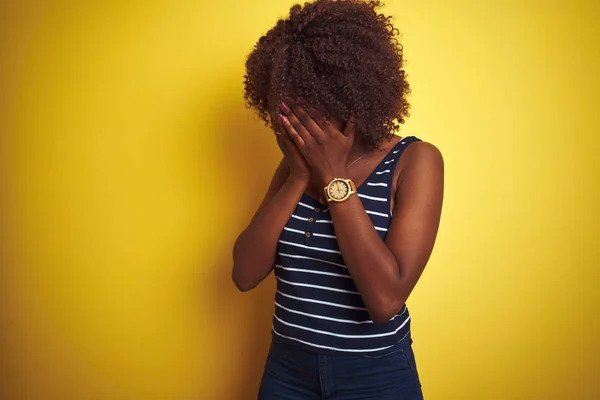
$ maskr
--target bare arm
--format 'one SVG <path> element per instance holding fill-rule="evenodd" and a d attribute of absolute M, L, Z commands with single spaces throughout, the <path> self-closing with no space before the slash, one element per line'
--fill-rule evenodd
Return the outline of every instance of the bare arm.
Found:
<path fill-rule="evenodd" d="M 308 184 L 308 180 L 305 176 L 292 175 L 286 162 L 282 160 L 274 175 L 269 188 L 262 202 L 249 225 L 239 236 L 234 244 L 233 257 L 234 264 L 232 274 L 233 281 L 239 290 L 246 291 L 253 289 L 269 275 L 273 267 L 278 240 L 282 230 L 289 219 Z"/>
<path fill-rule="evenodd" d="M 364 300 L 372 320 L 377 323 L 387 322 L 402 308 L 421 275 L 432 252 L 440 221 L 443 195 L 443 159 L 438 149 L 429 143 L 417 142 L 409 146 L 405 151 L 405 161 L 396 193 L 392 221 L 384 243 L 378 235 L 359 198 L 353 195 L 343 203 L 331 203 L 330 209 L 339 245 L 346 264 Z M 340 171 L 339 175 L 344 176 L 344 171 Z"/>

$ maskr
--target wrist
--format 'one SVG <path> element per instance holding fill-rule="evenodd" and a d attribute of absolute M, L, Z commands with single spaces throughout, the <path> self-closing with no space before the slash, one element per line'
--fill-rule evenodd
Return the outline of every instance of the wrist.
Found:
<path fill-rule="evenodd" d="M 349 178 L 349 174 L 346 168 L 344 166 L 343 168 L 333 169 L 332 169 L 321 175 L 322 186 L 324 187 L 328 185 L 333 179 L 338 178 L 347 179 Z"/>
<path fill-rule="evenodd" d="M 287 180 L 289 182 L 295 186 L 300 186 L 305 188 L 308 186 L 310 179 L 310 174 L 308 173 L 304 173 L 290 172 L 290 174 Z"/>

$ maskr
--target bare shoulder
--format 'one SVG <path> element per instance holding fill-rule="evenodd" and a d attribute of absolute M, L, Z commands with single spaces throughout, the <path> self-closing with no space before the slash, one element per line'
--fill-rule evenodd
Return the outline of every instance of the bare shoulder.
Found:
<path fill-rule="evenodd" d="M 410 187 L 414 184 L 423 185 L 443 186 L 444 170 L 444 160 L 441 151 L 434 144 L 424 141 L 418 141 L 410 144 L 405 150 L 399 162 L 400 172 L 396 182 L 398 188 L 403 182 L 408 183 Z"/>
<path fill-rule="evenodd" d="M 411 168 L 422 168 L 427 166 L 431 168 L 443 168 L 444 163 L 442 153 L 434 144 L 424 141 L 419 141 L 411 143 L 405 150 L 403 156 L 403 166 Z"/>
<path fill-rule="evenodd" d="M 440 150 L 434 145 L 428 142 L 422 141 L 415 141 L 408 145 L 402 154 L 394 172 L 394 178 L 392 188 L 392 195 L 391 206 L 393 209 L 398 202 L 407 196 L 407 192 L 414 191 L 417 186 L 422 190 L 428 190 L 443 193 L 444 169 L 444 161 Z"/>

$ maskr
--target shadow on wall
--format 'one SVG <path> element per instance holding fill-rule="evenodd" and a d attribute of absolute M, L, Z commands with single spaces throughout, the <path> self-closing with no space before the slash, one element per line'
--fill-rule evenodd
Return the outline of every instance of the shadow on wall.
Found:
<path fill-rule="evenodd" d="M 270 343 L 270 334 L 274 304 L 275 282 L 272 274 L 256 288 L 246 293 L 239 292 L 231 280 L 232 258 L 232 250 L 236 237 L 248 224 L 265 194 L 279 160 L 274 138 L 262 122 L 248 124 L 250 118 L 256 118 L 252 111 L 240 106 L 238 101 L 233 104 L 226 102 L 219 114 L 223 116 L 219 125 L 222 135 L 216 151 L 222 152 L 221 157 L 222 163 L 213 167 L 228 171 L 225 176 L 235 183 L 235 188 L 230 191 L 236 197 L 229 204 L 235 208 L 236 221 L 230 221 L 233 225 L 231 233 L 214 251 L 219 252 L 214 259 L 215 265 L 211 266 L 214 273 L 210 286 L 212 293 L 208 296 L 215 304 L 209 308 L 215 312 L 211 320 L 220 324 L 218 343 L 219 348 L 227 349 L 225 365 L 220 365 L 227 375 L 218 377 L 219 382 L 228 383 L 218 390 L 215 399 L 224 400 L 247 400 L 256 399 L 263 370 Z"/>

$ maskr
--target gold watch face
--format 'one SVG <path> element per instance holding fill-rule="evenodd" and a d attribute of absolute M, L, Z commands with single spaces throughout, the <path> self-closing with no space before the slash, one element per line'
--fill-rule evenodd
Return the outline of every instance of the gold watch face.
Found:
<path fill-rule="evenodd" d="M 348 195 L 350 188 L 348 183 L 342 180 L 335 180 L 329 185 L 328 189 L 328 193 L 330 197 L 334 200 L 342 200 Z"/>

